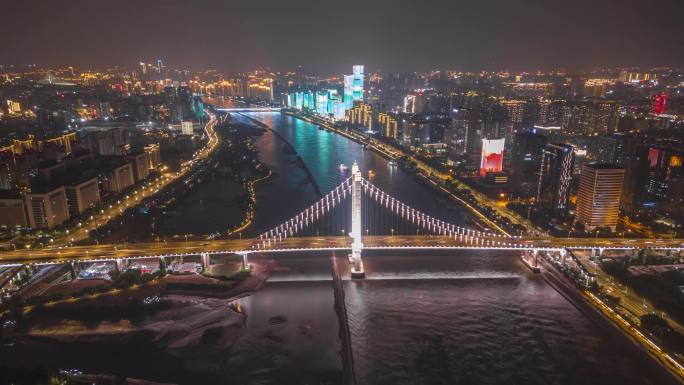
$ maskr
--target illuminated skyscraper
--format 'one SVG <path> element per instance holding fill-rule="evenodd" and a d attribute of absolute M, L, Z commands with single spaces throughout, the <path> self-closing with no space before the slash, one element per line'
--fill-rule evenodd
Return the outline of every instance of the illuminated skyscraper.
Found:
<path fill-rule="evenodd" d="M 355 101 L 364 101 L 364 65 L 353 65 L 353 75 L 344 75 L 344 103 L 346 108 L 349 109 L 353 108 Z"/>
<path fill-rule="evenodd" d="M 614 233 L 617 224 L 621 197 L 622 195 L 625 170 L 616 166 L 604 164 L 588 164 L 583 166 L 580 177 L 580 182 L 578 194 L 576 214 L 575 221 L 583 224 L 586 230 L 592 230 L 603 227 L 610 227 Z"/>
<path fill-rule="evenodd" d="M 364 101 L 364 65 L 353 65 L 353 88 L 352 86 L 353 93 L 353 101 Z"/>
<path fill-rule="evenodd" d="M 657 115 L 665 113 L 666 107 L 666 103 L 667 97 L 665 93 L 659 93 L 652 96 L 652 106 L 651 113 Z"/>
<path fill-rule="evenodd" d="M 349 109 L 353 108 L 353 91 L 354 75 L 344 75 L 344 99 L 345 109 Z"/>
<path fill-rule="evenodd" d="M 482 139 L 482 151 L 480 169 L 480 175 L 484 176 L 488 173 L 496 173 L 502 171 L 505 138 L 498 139 Z"/>
<path fill-rule="evenodd" d="M 574 151 L 572 146 L 567 144 L 550 144 L 546 145 L 543 151 L 538 185 L 537 188 L 537 203 L 555 213 L 564 215 L 567 210 L 570 186 L 572 180 L 574 164 Z"/>

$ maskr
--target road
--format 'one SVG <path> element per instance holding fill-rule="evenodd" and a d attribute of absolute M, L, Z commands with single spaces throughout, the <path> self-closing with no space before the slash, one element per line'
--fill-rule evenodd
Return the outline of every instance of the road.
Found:
<path fill-rule="evenodd" d="M 665 313 L 658 311 L 649 300 L 639 295 L 628 287 L 617 282 L 608 274 L 601 269 L 594 261 L 590 260 L 588 253 L 584 252 L 575 252 L 575 256 L 578 258 L 588 271 L 594 273 L 600 288 L 604 293 L 620 299 L 618 306 L 625 310 L 634 323 L 639 324 L 641 316 L 654 313 L 667 320 L 674 329 L 684 336 L 684 326 L 674 320 Z"/>
<path fill-rule="evenodd" d="M 638 330 L 620 315 L 604 302 L 592 293 L 586 290 L 578 289 L 575 284 L 561 274 L 547 261 L 542 257 L 540 261 L 542 268 L 542 277 L 570 302 L 591 319 L 595 321 L 601 321 L 594 316 L 600 315 L 618 328 L 614 329 L 622 332 L 627 338 L 634 342 L 636 347 L 641 347 L 657 362 L 662 365 L 673 375 L 675 379 L 682 383 L 684 376 L 684 368 L 671 356 L 665 352 L 648 337 Z"/>
<path fill-rule="evenodd" d="M 203 252 L 251 252 L 275 250 L 332 249 L 349 249 L 351 244 L 351 239 L 344 236 L 330 237 L 302 237 L 288 238 L 278 242 L 258 248 L 254 240 L 248 239 L 139 243 L 116 245 L 110 244 L 79 246 L 33 250 L 23 250 L 0 252 L 0 263 L 6 264 L 15 263 L 61 262 L 73 260 L 85 260 L 103 258 L 124 258 L 186 254 L 197 254 Z M 595 248 L 631 249 L 636 248 L 669 248 L 681 250 L 684 240 L 669 240 L 626 239 L 622 238 L 610 239 L 581 238 L 559 239 L 537 238 L 528 237 L 510 238 L 498 236 L 484 236 L 474 240 L 458 237 L 454 239 L 445 236 L 405 235 L 367 236 L 363 238 L 364 248 L 368 249 L 379 248 L 426 248 L 504 249 L 508 250 L 527 249 L 538 249 L 555 250 L 564 248 L 584 250 Z"/>

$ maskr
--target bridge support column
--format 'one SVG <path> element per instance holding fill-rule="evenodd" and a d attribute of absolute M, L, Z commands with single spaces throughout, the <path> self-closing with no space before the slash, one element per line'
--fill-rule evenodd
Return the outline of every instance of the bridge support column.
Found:
<path fill-rule="evenodd" d="M 204 271 L 209 270 L 210 266 L 210 257 L 209 253 L 201 253 L 200 255 L 201 261 L 201 265 Z"/>
<path fill-rule="evenodd" d="M 78 268 L 78 264 L 74 262 L 70 262 L 69 265 L 70 274 L 71 280 L 75 280 L 77 276 L 78 272 L 77 270 Z"/>
<path fill-rule="evenodd" d="M 167 268 L 166 261 L 164 258 L 165 257 L 160 257 L 159 260 L 159 270 L 164 273 L 165 273 Z"/>
<path fill-rule="evenodd" d="M 248 258 L 248 254 L 244 253 L 243 254 L 239 254 L 242 258 L 242 270 L 248 269 L 249 267 Z"/>
<path fill-rule="evenodd" d="M 122 272 L 125 271 L 128 266 L 128 262 L 126 259 L 120 258 L 115 260 L 116 265 L 116 269 L 118 272 Z"/>
<path fill-rule="evenodd" d="M 564 248 L 560 250 L 561 264 L 564 265 L 565 265 L 565 263 L 568 251 L 566 251 L 568 250 Z"/>
<path fill-rule="evenodd" d="M 352 223 L 350 235 L 352 239 L 352 256 L 354 263 L 351 273 L 351 278 L 365 278 L 365 273 L 361 257 L 363 245 L 362 240 L 362 218 L 361 214 L 362 176 L 357 163 L 355 161 L 352 167 L 351 209 L 352 211 Z"/>

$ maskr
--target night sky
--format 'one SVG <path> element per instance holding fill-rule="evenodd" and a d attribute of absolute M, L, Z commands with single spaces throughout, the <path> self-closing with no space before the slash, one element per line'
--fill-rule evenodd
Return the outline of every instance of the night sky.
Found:
<path fill-rule="evenodd" d="M 641 1 L 629 0 L 441 0 L 252 0 L 248 1 L 190 0 L 118 0 L 114 1 L 0 0 L 0 64 L 76 65 L 87 68 L 105 67 L 112 64 L 133 66 L 138 62 L 163 58 L 169 66 L 194 69 L 214 68 L 226 72 L 234 72 L 266 66 L 275 70 L 287 70 L 301 64 L 308 72 L 324 74 L 348 72 L 354 63 L 366 64 L 368 68 L 395 71 L 442 69 L 474 70 L 483 69 L 549 69 L 559 67 L 581 70 L 604 66 L 631 65 L 684 65 L 684 0 Z"/>

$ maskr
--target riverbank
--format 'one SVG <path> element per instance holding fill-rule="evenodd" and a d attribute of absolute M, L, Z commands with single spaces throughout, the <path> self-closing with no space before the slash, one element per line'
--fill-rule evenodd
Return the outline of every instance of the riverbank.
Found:
<path fill-rule="evenodd" d="M 311 172 L 306 163 L 301 160 L 301 156 L 297 152 L 294 146 L 282 135 L 271 127 L 264 123 L 258 120 L 241 113 L 238 114 L 262 128 L 267 130 L 271 132 L 283 141 L 293 154 L 297 154 L 297 165 L 303 169 L 307 176 L 310 182 L 314 188 L 319 198 L 323 196 L 323 195 L 318 184 L 315 180 Z"/>
<path fill-rule="evenodd" d="M 684 384 L 684 371 L 680 365 L 644 336 L 625 321 L 620 322 L 619 316 L 592 294 L 588 292 L 578 289 L 576 285 L 569 281 L 563 276 L 545 258 L 541 257 L 538 260 L 543 267 L 540 275 L 547 284 L 553 288 L 588 319 L 618 341 L 622 341 L 626 348 L 635 350 L 635 354 L 647 355 L 655 372 L 659 372 L 668 375 L 662 379 L 672 383 Z"/>

